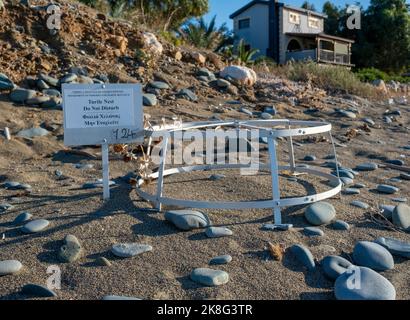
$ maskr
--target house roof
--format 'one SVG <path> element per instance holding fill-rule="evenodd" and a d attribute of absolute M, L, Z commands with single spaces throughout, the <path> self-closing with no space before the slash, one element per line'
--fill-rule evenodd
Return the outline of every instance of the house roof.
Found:
<path fill-rule="evenodd" d="M 290 33 L 286 33 L 286 35 L 299 37 L 310 38 L 315 38 L 319 37 L 327 39 L 338 40 L 342 42 L 346 42 L 353 43 L 356 41 L 350 39 L 334 36 L 323 33 L 296 33 L 292 32 Z"/>
<path fill-rule="evenodd" d="M 264 5 L 268 5 L 272 1 L 268 0 L 253 0 L 246 5 L 236 11 L 229 16 L 230 19 L 234 19 L 237 16 L 241 14 L 255 5 L 260 4 Z M 277 2 L 278 5 L 290 10 L 296 11 L 304 13 L 307 13 L 311 15 L 320 17 L 325 18 L 327 18 L 327 15 L 317 12 L 297 7 L 286 5 Z"/>

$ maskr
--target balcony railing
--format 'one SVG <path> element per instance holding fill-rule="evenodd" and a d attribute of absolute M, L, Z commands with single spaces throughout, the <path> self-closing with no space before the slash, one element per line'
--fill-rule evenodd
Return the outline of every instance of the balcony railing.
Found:
<path fill-rule="evenodd" d="M 304 50 L 289 52 L 286 53 L 286 60 L 288 61 L 292 60 L 296 61 L 307 60 L 312 60 L 316 61 L 316 50 L 314 49 L 310 50 Z"/>
<path fill-rule="evenodd" d="M 319 49 L 319 61 L 332 63 L 337 64 L 350 65 L 350 56 L 349 54 L 345 54 L 335 53 L 334 51 L 322 49 Z"/>

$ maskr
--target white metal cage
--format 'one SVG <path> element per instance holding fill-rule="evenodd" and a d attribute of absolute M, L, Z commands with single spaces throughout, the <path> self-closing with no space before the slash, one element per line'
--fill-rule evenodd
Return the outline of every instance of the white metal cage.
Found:
<path fill-rule="evenodd" d="M 149 175 L 149 179 L 157 179 L 156 192 L 152 194 L 145 191 L 141 188 L 145 180 L 140 177 L 137 182 L 136 191 L 140 197 L 155 204 L 158 210 L 162 210 L 162 205 L 169 205 L 190 208 L 215 209 L 273 209 L 274 221 L 276 225 L 282 224 L 281 213 L 281 207 L 287 207 L 312 203 L 333 197 L 341 191 L 342 183 L 339 177 L 336 150 L 331 131 L 332 127 L 330 123 L 314 121 L 278 120 L 250 120 L 246 121 L 221 121 L 185 123 L 176 127 L 155 128 L 145 131 L 150 140 L 150 146 L 153 134 L 163 137 L 160 155 L 160 163 L 158 171 Z M 251 201 L 204 201 L 177 199 L 163 196 L 163 187 L 164 177 L 176 174 L 196 171 L 246 168 L 249 165 L 237 164 L 212 164 L 185 166 L 176 168 L 166 169 L 165 165 L 170 134 L 177 131 L 186 131 L 196 129 L 209 129 L 219 127 L 230 127 L 259 131 L 259 136 L 267 140 L 270 163 L 266 164 L 260 164 L 260 169 L 270 171 L 272 183 L 272 199 Z M 324 133 L 328 134 L 332 145 L 337 176 L 309 167 L 300 167 L 295 165 L 293 138 Z M 280 197 L 279 174 L 280 170 L 287 170 L 293 173 L 306 173 L 327 179 L 332 188 L 324 192 L 299 197 L 285 198 Z M 276 140 L 281 137 L 286 138 L 289 154 L 289 165 L 279 167 L 277 155 L 277 145 Z"/>

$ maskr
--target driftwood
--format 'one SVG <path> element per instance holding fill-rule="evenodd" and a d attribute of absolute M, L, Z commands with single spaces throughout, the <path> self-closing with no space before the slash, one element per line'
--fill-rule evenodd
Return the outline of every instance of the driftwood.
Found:
<path fill-rule="evenodd" d="M 406 172 L 410 173 L 410 167 L 406 166 L 402 166 L 391 164 L 385 163 L 384 165 L 389 168 L 397 170 Z"/>

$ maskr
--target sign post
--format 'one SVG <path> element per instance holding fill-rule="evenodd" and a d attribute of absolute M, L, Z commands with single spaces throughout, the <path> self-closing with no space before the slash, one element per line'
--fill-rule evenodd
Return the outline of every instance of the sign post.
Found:
<path fill-rule="evenodd" d="M 109 145 L 134 142 L 143 141 L 144 137 L 142 99 L 142 94 L 141 85 L 137 84 L 98 84 L 92 85 L 70 84 L 63 84 L 62 88 L 63 96 L 64 126 L 64 145 L 69 146 L 102 145 L 103 194 L 104 201 L 110 199 L 109 180 Z"/>

